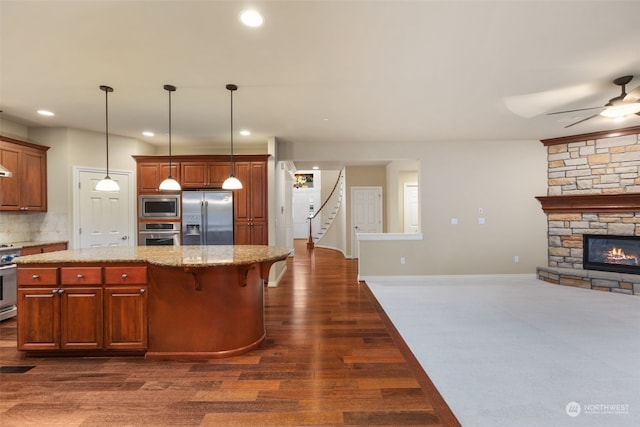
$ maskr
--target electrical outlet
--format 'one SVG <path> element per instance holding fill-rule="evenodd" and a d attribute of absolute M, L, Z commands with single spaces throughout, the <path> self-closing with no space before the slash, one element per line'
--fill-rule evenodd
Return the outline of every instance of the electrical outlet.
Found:
<path fill-rule="evenodd" d="M 400 264 L 404 265 L 406 261 L 405 258 L 406 257 L 401 257 L 400 260 Z"/>
<path fill-rule="evenodd" d="M 451 218 L 451 224 L 453 225 L 457 225 L 458 223 L 458 219 L 456 218 Z"/>
<path fill-rule="evenodd" d="M 479 219 L 478 217 L 478 224 L 480 225 L 484 225 L 485 223 L 485 219 L 484 217 L 480 217 Z"/>
<path fill-rule="evenodd" d="M 514 263 L 518 263 L 519 261 L 519 256 L 515 255 L 517 256 L 514 256 Z"/>

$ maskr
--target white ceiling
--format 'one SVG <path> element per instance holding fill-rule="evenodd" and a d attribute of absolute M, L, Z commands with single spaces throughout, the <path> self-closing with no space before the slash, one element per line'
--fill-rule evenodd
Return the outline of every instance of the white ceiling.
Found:
<path fill-rule="evenodd" d="M 163 145 L 167 143 L 168 97 L 164 83 L 178 86 L 173 96 L 173 143 L 186 145 L 229 144 L 229 93 L 224 86 L 231 82 L 240 86 L 234 97 L 235 130 L 251 129 L 252 137 L 235 137 L 236 144 L 262 142 L 272 135 L 296 145 L 339 141 L 345 144 L 446 141 L 451 140 L 532 140 L 638 125 L 640 116 L 633 116 L 621 124 L 599 117 L 566 130 L 564 126 L 594 112 L 586 112 L 547 116 L 546 112 L 603 105 L 620 91 L 610 82 L 621 75 L 635 75 L 627 90 L 640 86 L 640 1 L 282 1 L 22 1 L 0 0 L 1 23 L 0 106 L 6 118 L 33 126 L 62 126 L 104 132 L 104 94 L 97 87 L 104 83 L 116 89 L 109 97 L 109 126 L 112 133 Z M 265 24 L 256 30 L 242 25 L 237 16 L 250 3 L 264 15 Z M 35 114 L 38 109 L 52 110 L 57 115 L 47 118 Z M 142 130 L 156 131 L 155 138 L 142 137 Z"/>

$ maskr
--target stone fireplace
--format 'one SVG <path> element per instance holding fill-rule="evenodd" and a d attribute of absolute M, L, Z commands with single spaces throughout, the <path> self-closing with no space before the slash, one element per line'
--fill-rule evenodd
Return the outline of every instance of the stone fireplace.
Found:
<path fill-rule="evenodd" d="M 598 236 L 602 237 L 617 236 L 626 242 L 640 239 L 640 126 L 611 132 L 602 132 L 562 138 L 543 140 L 548 152 L 548 195 L 537 197 L 548 220 L 548 266 L 538 268 L 538 277 L 545 281 L 562 285 L 574 286 L 604 291 L 640 295 L 640 270 L 614 267 L 604 271 L 594 270 L 594 264 L 587 259 L 585 265 L 585 236 Z M 595 267 L 603 267 L 600 262 Z"/>

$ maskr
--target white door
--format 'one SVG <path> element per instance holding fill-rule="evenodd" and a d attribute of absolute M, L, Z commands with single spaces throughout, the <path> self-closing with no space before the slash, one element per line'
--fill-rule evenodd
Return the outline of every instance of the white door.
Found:
<path fill-rule="evenodd" d="M 131 200 L 131 173 L 122 173 L 110 171 L 110 175 L 120 186 L 120 192 L 101 192 L 95 190 L 96 185 L 104 176 L 104 171 L 78 170 L 77 189 L 78 193 L 76 210 L 78 218 L 76 222 L 78 226 L 74 231 L 77 235 L 78 248 L 83 248 L 107 246 L 133 246 L 135 240 L 133 235 L 134 225 L 134 205 Z"/>
<path fill-rule="evenodd" d="M 419 233 L 419 211 L 418 188 L 418 183 L 404 183 L 404 203 L 403 207 L 404 211 L 404 233 Z"/>
<path fill-rule="evenodd" d="M 352 257 L 357 259 L 359 250 L 358 249 L 357 233 L 382 233 L 382 187 L 351 187 L 351 214 L 352 236 Z"/>

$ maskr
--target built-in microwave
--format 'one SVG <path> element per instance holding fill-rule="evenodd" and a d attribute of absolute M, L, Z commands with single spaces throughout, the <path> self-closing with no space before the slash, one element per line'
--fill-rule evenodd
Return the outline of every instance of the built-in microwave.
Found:
<path fill-rule="evenodd" d="M 181 211 L 181 196 L 178 194 L 173 194 L 169 195 L 140 195 L 138 200 L 139 210 L 139 219 L 180 219 Z"/>

